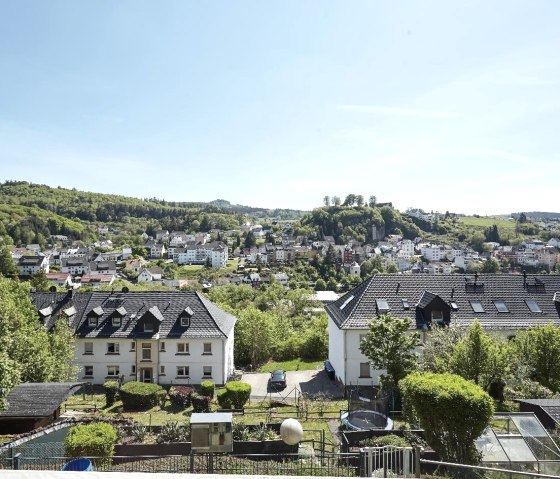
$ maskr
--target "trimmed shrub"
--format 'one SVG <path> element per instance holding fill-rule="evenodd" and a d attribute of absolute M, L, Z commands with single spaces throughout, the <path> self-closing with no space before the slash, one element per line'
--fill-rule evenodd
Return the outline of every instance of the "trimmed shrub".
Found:
<path fill-rule="evenodd" d="M 98 423 L 84 424 L 71 427 L 64 441 L 65 455 L 69 457 L 79 457 L 84 456 L 92 459 L 95 466 L 102 466 L 111 464 L 111 459 L 114 453 L 115 445 L 118 439 L 118 435 L 116 430 L 111 424 L 103 422 Z"/>
<path fill-rule="evenodd" d="M 117 400 L 119 388 L 119 382 L 112 380 L 104 382 L 106 405 L 107 408 L 112 406 L 115 402 Z"/>
<path fill-rule="evenodd" d="M 180 425 L 177 421 L 169 421 L 162 425 L 160 432 L 157 437 L 157 443 L 187 442 L 190 440 L 190 429 L 184 425 Z"/>
<path fill-rule="evenodd" d="M 146 383 L 131 381 L 122 386 L 119 393 L 125 410 L 142 410 L 149 409 L 162 403 L 162 398 L 166 398 L 166 392 L 160 385 L 151 383 Z"/>
<path fill-rule="evenodd" d="M 210 412 L 210 409 L 212 398 L 207 396 L 201 396 L 196 394 L 192 394 L 191 399 L 193 408 L 193 412 L 199 413 L 202 412 Z"/>
<path fill-rule="evenodd" d="M 226 390 L 228 394 L 231 403 L 235 409 L 241 409 L 249 400 L 251 392 L 251 385 L 247 383 L 240 381 L 231 381 L 226 384 Z"/>
<path fill-rule="evenodd" d="M 172 386 L 169 391 L 169 396 L 172 406 L 179 409 L 185 409 L 191 406 L 191 397 L 194 393 L 194 389 L 190 387 L 184 386 Z"/>
<path fill-rule="evenodd" d="M 231 398 L 227 390 L 228 389 L 222 389 L 218 391 L 217 396 L 217 400 L 219 405 L 221 409 L 232 409 L 233 407 L 231 400 Z"/>
<path fill-rule="evenodd" d="M 203 396 L 207 396 L 211 398 L 215 397 L 214 396 L 215 390 L 215 383 L 209 380 L 205 380 L 201 382 L 201 395 Z"/>
<path fill-rule="evenodd" d="M 400 381 L 399 385 L 402 392 L 404 403 L 404 409 L 409 418 L 416 417 L 424 430 L 427 442 L 441 457 L 445 461 L 464 464 L 476 464 L 480 459 L 475 445 L 475 441 L 489 424 L 494 412 L 494 404 L 492 399 L 482 388 L 459 376 L 450 374 L 414 373 Z"/>

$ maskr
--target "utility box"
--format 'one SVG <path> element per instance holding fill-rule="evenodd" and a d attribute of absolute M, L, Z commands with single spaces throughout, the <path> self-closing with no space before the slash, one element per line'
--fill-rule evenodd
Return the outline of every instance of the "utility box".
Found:
<path fill-rule="evenodd" d="M 232 452 L 233 448 L 232 423 L 232 413 L 193 413 L 191 416 L 191 446 L 193 452 Z"/>

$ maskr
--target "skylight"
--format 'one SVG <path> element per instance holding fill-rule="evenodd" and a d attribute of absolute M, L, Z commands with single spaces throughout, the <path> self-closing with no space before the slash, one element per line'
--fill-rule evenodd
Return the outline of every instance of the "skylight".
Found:
<path fill-rule="evenodd" d="M 377 299 L 376 302 L 377 307 L 378 311 L 389 311 L 390 309 L 390 308 L 386 299 Z"/>
<path fill-rule="evenodd" d="M 503 300 L 494 300 L 493 302 L 498 312 L 503 313 L 508 313 L 509 311 L 508 307 L 507 306 Z"/>
<path fill-rule="evenodd" d="M 542 313 L 542 311 L 540 307 L 535 300 L 526 300 L 526 303 L 528 307 L 532 313 Z"/>
<path fill-rule="evenodd" d="M 340 310 L 343 310 L 354 298 L 354 296 L 352 295 L 348 297 L 340 307 Z"/>
<path fill-rule="evenodd" d="M 403 297 L 402 302 L 403 309 L 408 310 L 410 309 L 410 305 L 409 304 L 408 299 L 404 299 Z"/>
<path fill-rule="evenodd" d="M 451 303 L 450 301 L 450 305 L 453 311 L 457 311 L 458 310 L 458 306 L 456 302 L 452 301 Z"/>
<path fill-rule="evenodd" d="M 484 307 L 483 306 L 481 302 L 477 300 L 470 301 L 470 303 L 472 308 L 475 313 L 485 313 Z"/>

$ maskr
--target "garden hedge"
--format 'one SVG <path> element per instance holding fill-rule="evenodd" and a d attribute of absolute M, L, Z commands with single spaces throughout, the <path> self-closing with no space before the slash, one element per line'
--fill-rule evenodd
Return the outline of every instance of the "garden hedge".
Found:
<path fill-rule="evenodd" d="M 427 442 L 441 457 L 445 461 L 467 464 L 475 464 L 480 460 L 474 441 L 481 435 L 492 419 L 494 411 L 494 404 L 492 399 L 482 388 L 459 376 L 450 374 L 414 373 L 401 380 L 399 384 L 403 397 L 405 412 L 409 418 L 414 417 L 418 419 L 420 426 L 424 429 Z"/>
<path fill-rule="evenodd" d="M 207 396 L 201 396 L 197 394 L 192 394 L 191 399 L 193 408 L 193 412 L 197 413 L 206 412 L 210 412 L 212 398 Z"/>
<path fill-rule="evenodd" d="M 172 406 L 176 408 L 183 409 L 190 407 L 192 402 L 191 398 L 194 392 L 193 388 L 186 386 L 172 386 L 169 391 L 169 396 Z"/>
<path fill-rule="evenodd" d="M 151 383 L 145 383 L 134 381 L 123 384 L 119 392 L 125 411 L 126 410 L 142 410 L 149 409 L 159 404 L 161 404 L 166 396 L 166 392 L 160 385 Z"/>
<path fill-rule="evenodd" d="M 71 427 L 64 441 L 65 453 L 67 457 L 79 457 L 83 456 L 92 459 L 94 465 L 99 466 L 110 464 L 118 437 L 117 431 L 111 424 L 103 422 L 79 425 Z"/>
<path fill-rule="evenodd" d="M 225 390 L 221 390 L 218 396 L 218 402 L 223 409 L 229 409 L 224 405 L 229 404 L 229 408 L 240 409 L 248 402 L 251 392 L 251 385 L 247 383 L 239 381 L 231 381 L 225 384 Z M 221 391 L 227 391 L 224 393 Z"/>

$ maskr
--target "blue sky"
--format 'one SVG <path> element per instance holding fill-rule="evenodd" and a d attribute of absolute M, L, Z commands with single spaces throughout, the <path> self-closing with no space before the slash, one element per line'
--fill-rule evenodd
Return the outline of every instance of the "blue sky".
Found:
<path fill-rule="evenodd" d="M 378 201 L 392 201 L 396 207 L 484 214 L 534 210 L 559 211 L 557 188 L 560 169 L 560 1 L 372 1 L 236 1 L 2 0 L 0 7 L 0 180 L 17 179 L 85 190 L 180 201 L 208 201 L 218 198 L 254 206 L 310 209 L 320 205 L 325 195 L 345 197 L 348 193 L 377 196 Z"/>

